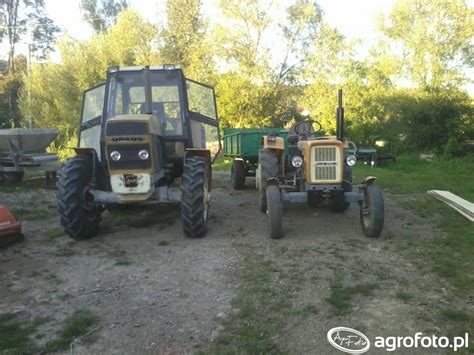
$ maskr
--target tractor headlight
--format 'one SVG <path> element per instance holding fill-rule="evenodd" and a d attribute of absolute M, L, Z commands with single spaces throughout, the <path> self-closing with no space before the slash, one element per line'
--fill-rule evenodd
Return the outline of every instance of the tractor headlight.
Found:
<path fill-rule="evenodd" d="M 302 167 L 303 161 L 302 157 L 298 156 L 293 156 L 291 159 L 291 164 L 296 168 Z"/>
<path fill-rule="evenodd" d="M 140 150 L 138 154 L 140 159 L 143 160 L 147 160 L 149 157 L 149 152 L 146 150 Z"/>
<path fill-rule="evenodd" d="M 110 154 L 110 158 L 114 161 L 119 161 L 121 159 L 121 155 L 120 152 L 116 151 L 112 151 Z"/>
<path fill-rule="evenodd" d="M 356 164 L 357 160 L 355 156 L 353 155 L 351 155 L 347 157 L 346 160 L 347 165 L 352 167 L 353 166 Z"/>

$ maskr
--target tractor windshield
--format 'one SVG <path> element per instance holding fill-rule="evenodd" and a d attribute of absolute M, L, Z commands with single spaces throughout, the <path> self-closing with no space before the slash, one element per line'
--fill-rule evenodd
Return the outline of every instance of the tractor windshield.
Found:
<path fill-rule="evenodd" d="M 147 104 L 146 83 L 146 79 L 143 70 L 137 71 L 128 71 L 118 72 L 111 77 L 110 81 L 107 114 L 107 118 L 113 117 L 119 115 L 127 115 L 152 113 L 160 119 L 165 135 L 173 136 L 182 135 L 182 112 L 179 87 L 179 74 L 173 71 L 150 71 L 151 106 Z"/>

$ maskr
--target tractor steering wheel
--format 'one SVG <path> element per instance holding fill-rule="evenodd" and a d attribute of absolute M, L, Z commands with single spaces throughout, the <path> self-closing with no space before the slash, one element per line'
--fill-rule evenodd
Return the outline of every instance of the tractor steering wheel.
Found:
<path fill-rule="evenodd" d="M 316 135 L 322 128 L 321 124 L 319 122 L 310 120 L 306 120 L 306 121 L 299 122 L 295 124 L 291 127 L 290 131 L 292 131 L 298 136 L 310 137 Z M 315 131 L 314 125 L 316 124 L 317 129 Z"/>

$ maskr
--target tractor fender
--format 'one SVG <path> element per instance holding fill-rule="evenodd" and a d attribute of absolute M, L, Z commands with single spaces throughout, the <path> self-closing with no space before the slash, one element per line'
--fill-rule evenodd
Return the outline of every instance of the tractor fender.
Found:
<path fill-rule="evenodd" d="M 278 179 L 274 177 L 267 179 L 267 187 L 270 186 L 274 186 L 279 187 L 279 183 L 280 183 Z"/>
<path fill-rule="evenodd" d="M 94 186 L 97 184 L 97 177 L 96 172 L 97 174 L 97 168 L 99 164 L 98 156 L 96 150 L 92 148 L 87 148 L 75 147 L 73 148 L 77 155 L 84 156 L 88 156 L 91 158 L 92 162 L 92 180 L 91 185 Z"/>
<path fill-rule="evenodd" d="M 262 148 L 272 149 L 284 151 L 285 147 L 284 146 L 284 140 L 282 137 L 272 136 L 263 136 L 261 139 L 261 144 Z"/>
<path fill-rule="evenodd" d="M 367 176 L 362 182 L 362 184 L 367 185 L 373 184 L 377 178 L 378 177 L 371 176 Z"/>

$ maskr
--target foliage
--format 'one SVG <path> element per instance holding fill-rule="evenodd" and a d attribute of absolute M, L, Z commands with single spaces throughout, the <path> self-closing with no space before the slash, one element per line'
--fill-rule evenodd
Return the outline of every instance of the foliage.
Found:
<path fill-rule="evenodd" d="M 81 4 L 80 4 L 84 20 L 93 28 L 96 33 L 102 32 L 106 30 L 116 23 L 118 14 L 123 10 L 127 9 L 129 5 L 128 0 L 81 0 Z"/>
<path fill-rule="evenodd" d="M 440 0 L 398 0 L 387 18 L 379 17 L 379 27 L 382 32 L 390 41 L 392 48 L 401 45 L 403 60 L 403 73 L 421 88 L 429 87 L 433 88 L 448 87 L 456 87 L 467 79 L 463 76 L 463 65 L 474 65 L 474 47 L 472 40 L 474 33 L 474 27 L 473 20 L 474 10 L 468 6 L 465 0 L 454 0 L 450 1 Z"/>
<path fill-rule="evenodd" d="M 32 114 L 38 127 L 53 126 L 60 128 L 61 134 L 54 151 L 66 152 L 61 148 L 72 144 L 77 136 L 78 122 L 83 91 L 105 79 L 106 68 L 111 65 L 176 64 L 182 67 L 188 77 L 215 85 L 221 127 L 250 127 L 283 126 L 281 116 L 289 116 L 300 121 L 303 109 L 310 110 L 312 118 L 321 122 L 326 132 L 334 133 L 336 123 L 337 89 L 343 88 L 347 135 L 361 145 L 373 144 L 376 139 L 386 139 L 397 152 L 416 150 L 433 151 L 448 156 L 466 153 L 464 140 L 474 138 L 472 99 L 459 88 L 466 82 L 461 73 L 472 67 L 472 43 L 471 9 L 461 0 L 447 2 L 439 0 L 415 1 L 398 0 L 388 16 L 379 20 L 382 39 L 363 59 L 355 54 L 356 43 L 347 41 L 337 30 L 328 24 L 319 5 L 314 0 L 293 0 L 289 2 L 274 0 L 221 0 L 217 2 L 218 17 L 212 22 L 204 16 L 202 0 L 167 0 L 166 5 L 166 19 L 161 27 L 154 26 L 141 18 L 136 12 L 126 10 L 116 14 L 129 4 L 123 1 L 84 0 L 83 5 L 91 18 L 111 20 L 89 40 L 80 42 L 64 36 L 59 43 L 62 59 L 60 63 L 33 64 L 30 79 L 24 78 L 24 83 L 32 92 Z M 20 99 L 20 107 L 24 115 L 27 108 L 25 90 Z M 408 77 L 412 87 L 401 86 Z M 105 6 L 116 10 L 106 13 Z M 279 39 L 276 47 L 272 39 Z"/>
<path fill-rule="evenodd" d="M 54 63 L 36 64 L 32 65 L 30 78 L 24 77 L 25 84 L 30 89 L 32 98 L 31 107 L 35 120 L 33 124 L 37 127 L 56 127 L 60 129 L 60 136 L 57 142 L 56 150 L 63 146 L 77 146 L 71 142 L 78 136 L 78 129 L 83 91 L 104 81 L 107 68 L 112 65 L 124 66 L 155 63 L 158 59 L 152 49 L 153 41 L 157 34 L 155 27 L 145 21 L 134 11 L 128 10 L 123 12 L 118 16 L 117 24 L 104 33 L 98 34 L 89 41 L 79 42 L 66 37 L 59 44 L 62 60 L 59 64 Z M 21 95 L 20 106 L 24 112 L 27 107 L 27 100 L 26 95 Z"/>

